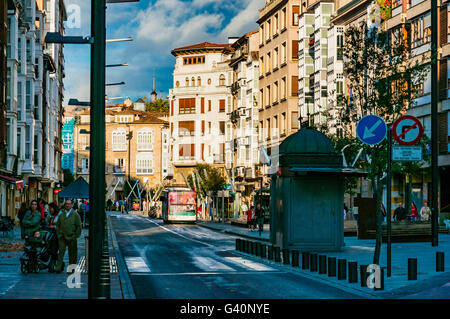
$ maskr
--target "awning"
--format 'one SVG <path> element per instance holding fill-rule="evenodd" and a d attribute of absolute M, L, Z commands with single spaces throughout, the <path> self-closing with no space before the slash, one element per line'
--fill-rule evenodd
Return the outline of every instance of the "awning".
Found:
<path fill-rule="evenodd" d="M 302 168 L 296 167 L 298 168 L 292 168 L 289 170 L 293 172 L 308 173 L 318 173 L 339 174 L 343 174 L 349 176 L 366 176 L 368 173 L 365 171 L 360 169 L 344 168 L 316 168 L 312 167 Z"/>
<path fill-rule="evenodd" d="M 0 175 L 0 179 L 1 179 L 5 181 L 15 185 L 17 190 L 23 189 L 24 187 L 24 183 L 22 179 L 20 179 L 8 176 Z"/>

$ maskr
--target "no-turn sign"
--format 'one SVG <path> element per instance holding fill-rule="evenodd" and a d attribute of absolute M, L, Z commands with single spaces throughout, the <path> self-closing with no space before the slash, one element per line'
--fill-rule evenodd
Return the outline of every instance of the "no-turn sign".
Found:
<path fill-rule="evenodd" d="M 420 139 L 423 133 L 423 127 L 420 121 L 416 117 L 409 115 L 404 115 L 395 121 L 392 127 L 392 135 L 395 141 L 402 145 L 413 145 L 417 143 Z"/>

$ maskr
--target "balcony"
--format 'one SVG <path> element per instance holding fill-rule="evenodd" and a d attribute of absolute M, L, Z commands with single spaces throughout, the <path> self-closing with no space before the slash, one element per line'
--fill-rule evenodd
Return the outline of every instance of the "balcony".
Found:
<path fill-rule="evenodd" d="M 236 93 L 240 88 L 239 82 L 234 82 L 233 84 L 232 82 L 231 89 L 232 94 Z"/>
<path fill-rule="evenodd" d="M 125 169 L 124 167 L 114 166 L 113 169 L 113 173 L 119 175 L 124 175 L 125 173 Z"/>

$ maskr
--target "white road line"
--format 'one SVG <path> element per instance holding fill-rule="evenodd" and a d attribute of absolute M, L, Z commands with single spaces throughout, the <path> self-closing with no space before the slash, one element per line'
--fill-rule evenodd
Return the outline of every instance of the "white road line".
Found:
<path fill-rule="evenodd" d="M 257 271 L 274 271 L 278 270 L 260 263 L 255 262 L 245 259 L 241 257 L 225 257 L 225 259 L 233 263 L 238 264 L 242 267 L 250 268 L 251 269 Z"/>
<path fill-rule="evenodd" d="M 191 276 L 204 275 L 250 275 L 271 274 L 278 274 L 287 273 L 283 271 L 275 271 L 277 272 L 269 271 L 265 272 L 261 271 L 260 272 L 248 271 L 244 271 L 240 272 L 236 271 L 237 272 L 196 272 L 174 273 L 134 273 L 131 275 L 153 276 L 184 276 L 184 275 L 188 276 L 193 275 Z"/>
<path fill-rule="evenodd" d="M 236 271 L 236 270 L 230 267 L 211 258 L 207 257 L 194 257 L 194 262 L 196 266 L 204 270 L 208 271 L 215 270 Z"/>
<path fill-rule="evenodd" d="M 165 230 L 183 238 L 191 241 L 196 242 L 200 244 L 205 245 L 210 247 L 215 248 L 215 246 L 204 242 L 187 237 L 182 235 L 175 231 L 169 229 L 163 226 L 162 226 L 155 222 L 149 219 L 144 219 L 146 220 L 149 222 L 150 222 Z"/>
<path fill-rule="evenodd" d="M 125 261 L 127 265 L 129 272 L 150 272 L 150 270 L 145 261 L 142 257 L 125 257 Z"/>

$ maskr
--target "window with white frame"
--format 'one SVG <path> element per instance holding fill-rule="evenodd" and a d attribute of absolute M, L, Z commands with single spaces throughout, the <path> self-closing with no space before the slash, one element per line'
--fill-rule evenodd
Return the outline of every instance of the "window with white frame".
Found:
<path fill-rule="evenodd" d="M 139 174 L 144 174 L 148 175 L 149 174 L 153 174 L 154 169 L 153 166 L 153 153 L 141 153 L 137 155 L 136 160 L 136 172 L 139 176 Z"/>
<path fill-rule="evenodd" d="M 112 132 L 112 147 L 113 151 L 126 151 L 127 149 L 127 142 L 126 133 L 125 129 L 118 129 Z"/>
<path fill-rule="evenodd" d="M 138 151 L 145 150 L 153 150 L 153 130 L 149 129 L 144 129 L 138 132 L 138 142 L 137 147 Z"/>

